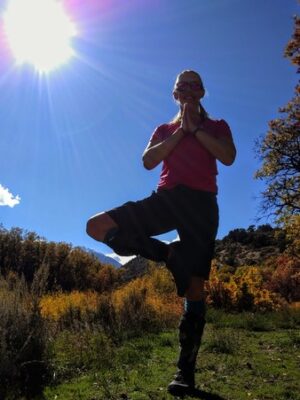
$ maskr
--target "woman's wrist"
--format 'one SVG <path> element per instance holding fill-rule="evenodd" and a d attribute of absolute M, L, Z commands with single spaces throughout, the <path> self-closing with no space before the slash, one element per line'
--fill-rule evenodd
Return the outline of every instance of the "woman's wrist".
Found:
<path fill-rule="evenodd" d="M 203 131 L 203 126 L 201 125 L 199 126 L 197 126 L 194 130 L 189 133 L 194 136 L 195 136 L 197 132 L 202 131 Z"/>
<path fill-rule="evenodd" d="M 200 129 L 200 127 L 198 127 L 191 132 L 189 133 L 194 136 Z"/>
<path fill-rule="evenodd" d="M 178 135 L 183 137 L 191 135 L 191 136 L 195 136 L 198 131 L 202 131 L 203 129 L 202 125 L 195 128 L 195 129 L 191 131 L 192 130 L 186 130 L 182 127 L 180 127 L 172 134 L 177 136 Z"/>
<path fill-rule="evenodd" d="M 189 134 L 189 132 L 185 130 L 184 129 L 183 127 L 179 127 L 175 132 L 175 134 L 179 135 L 180 137 L 184 137 Z"/>

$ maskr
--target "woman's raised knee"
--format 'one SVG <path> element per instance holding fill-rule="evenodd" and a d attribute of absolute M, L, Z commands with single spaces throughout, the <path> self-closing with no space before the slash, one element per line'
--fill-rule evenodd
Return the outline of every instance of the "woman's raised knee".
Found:
<path fill-rule="evenodd" d="M 117 225 L 107 213 L 103 212 L 92 217 L 87 221 L 86 230 L 87 234 L 94 239 L 98 241 L 103 241 L 107 232 L 112 228 L 117 227 Z"/>

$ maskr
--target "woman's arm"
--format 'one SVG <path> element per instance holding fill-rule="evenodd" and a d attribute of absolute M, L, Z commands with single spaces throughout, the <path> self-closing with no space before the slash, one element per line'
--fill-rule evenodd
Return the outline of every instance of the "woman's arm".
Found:
<path fill-rule="evenodd" d="M 183 111 L 183 124 L 185 124 L 187 128 L 197 139 L 214 157 L 225 165 L 228 166 L 232 165 L 235 159 L 236 155 L 236 149 L 232 137 L 223 137 L 217 138 L 209 134 L 199 127 L 199 123 L 197 120 L 198 116 L 195 112 L 193 105 L 189 104 L 185 104 Z"/>
<path fill-rule="evenodd" d="M 234 143 L 232 139 L 228 137 L 216 138 L 207 133 L 200 128 L 196 131 L 195 136 L 200 143 L 218 160 L 225 165 L 228 166 L 232 165 L 235 159 L 236 155 L 236 149 Z"/>
<path fill-rule="evenodd" d="M 183 138 L 185 134 L 180 126 L 173 134 L 163 141 L 159 142 L 155 141 L 150 141 L 145 150 L 142 157 L 143 163 L 146 169 L 150 170 L 154 168 L 163 160 L 167 157 L 179 142 Z"/>

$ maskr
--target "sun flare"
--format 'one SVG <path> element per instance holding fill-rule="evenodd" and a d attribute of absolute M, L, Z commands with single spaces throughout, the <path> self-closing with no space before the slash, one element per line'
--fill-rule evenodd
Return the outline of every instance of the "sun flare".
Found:
<path fill-rule="evenodd" d="M 18 64 L 31 63 L 39 73 L 47 73 L 65 63 L 71 58 L 74 52 L 71 46 L 71 40 L 76 34 L 76 30 L 74 24 L 66 13 L 61 3 L 55 0 L 10 0 L 4 15 L 4 28 L 8 42 Z"/>

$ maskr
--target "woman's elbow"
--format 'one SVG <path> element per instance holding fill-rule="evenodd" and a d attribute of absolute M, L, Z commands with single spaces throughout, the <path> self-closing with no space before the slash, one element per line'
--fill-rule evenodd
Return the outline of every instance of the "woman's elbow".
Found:
<path fill-rule="evenodd" d="M 231 166 L 233 164 L 234 160 L 224 160 L 222 161 L 221 161 L 223 165 L 227 166 Z"/>
<path fill-rule="evenodd" d="M 143 155 L 142 159 L 143 165 L 145 169 L 150 170 L 154 168 L 155 166 L 155 164 L 154 166 L 152 161 L 151 163 L 151 160 L 145 155 Z"/>
<path fill-rule="evenodd" d="M 143 161 L 143 165 L 145 169 L 150 170 L 154 168 L 155 167 L 153 167 L 149 164 L 147 162 Z"/>
<path fill-rule="evenodd" d="M 236 152 L 231 153 L 233 154 L 228 155 L 221 160 L 222 163 L 226 166 L 230 166 L 234 163 L 236 156 Z"/>

